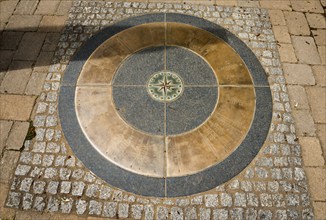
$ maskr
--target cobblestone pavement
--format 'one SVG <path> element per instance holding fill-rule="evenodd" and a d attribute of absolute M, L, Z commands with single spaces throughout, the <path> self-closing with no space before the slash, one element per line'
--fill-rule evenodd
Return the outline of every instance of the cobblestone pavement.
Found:
<path fill-rule="evenodd" d="M 185 1 L 165 1 L 166 3 L 139 1 L 131 3 L 127 2 L 92 2 L 48 0 L 12 0 L 0 2 L 1 17 L 0 64 L 0 124 L 1 128 L 0 139 L 1 160 L 0 177 L 0 219 L 94 219 L 98 217 L 143 219 L 256 219 L 326 219 L 326 175 L 325 166 L 326 150 L 325 146 L 326 128 L 325 97 L 326 91 L 325 67 L 326 27 L 324 13 L 325 1 L 291 1 L 287 0 L 271 1 Z M 269 76 L 269 80 L 273 96 L 274 109 L 271 130 L 265 145 L 255 160 L 239 175 L 230 181 L 210 191 L 192 196 L 169 199 L 148 198 L 128 193 L 107 185 L 84 167 L 73 154 L 63 136 L 57 116 L 57 97 L 62 75 L 71 56 L 90 36 L 111 23 L 135 15 L 150 12 L 173 12 L 189 14 L 207 19 L 228 29 L 244 41 L 254 52 L 261 62 Z M 31 123 L 35 126 L 36 135 L 33 139 Z"/>

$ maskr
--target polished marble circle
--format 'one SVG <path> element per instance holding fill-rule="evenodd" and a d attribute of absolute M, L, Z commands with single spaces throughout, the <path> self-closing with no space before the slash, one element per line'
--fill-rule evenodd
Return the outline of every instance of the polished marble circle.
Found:
<path fill-rule="evenodd" d="M 96 35 L 85 44 L 67 68 L 60 93 L 59 108 L 61 123 L 68 142 L 76 154 L 91 171 L 112 185 L 128 191 L 147 196 L 171 197 L 189 195 L 205 191 L 229 180 L 241 172 L 253 159 L 263 145 L 269 129 L 272 109 L 270 90 L 265 73 L 258 60 L 246 45 L 232 34 L 220 26 L 199 18 L 179 14 L 159 13 L 135 17 L 119 22 Z M 169 94 L 170 85 L 181 89 Z M 81 62 L 80 57 L 88 58 Z"/>

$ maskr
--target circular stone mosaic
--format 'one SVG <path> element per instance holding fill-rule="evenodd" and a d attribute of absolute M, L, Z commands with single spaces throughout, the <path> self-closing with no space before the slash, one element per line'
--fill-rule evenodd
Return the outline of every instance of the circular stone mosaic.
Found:
<path fill-rule="evenodd" d="M 211 22 L 198 18 L 181 14 L 159 13 L 134 17 L 119 22 L 103 30 L 89 40 L 77 53 L 68 66 L 60 89 L 59 108 L 60 120 L 66 139 L 79 159 L 95 174 L 115 187 L 144 196 L 173 197 L 189 195 L 209 190 L 229 180 L 240 173 L 253 159 L 265 142 L 271 121 L 272 105 L 271 95 L 265 72 L 256 57 L 244 43 L 225 29 Z"/>
<path fill-rule="evenodd" d="M 182 93 L 184 88 L 183 87 L 182 79 L 175 73 L 167 71 L 161 71 L 159 72 L 154 74 L 149 80 L 147 86 L 147 90 L 149 94 L 154 100 L 162 102 L 171 102 L 176 100 Z"/>

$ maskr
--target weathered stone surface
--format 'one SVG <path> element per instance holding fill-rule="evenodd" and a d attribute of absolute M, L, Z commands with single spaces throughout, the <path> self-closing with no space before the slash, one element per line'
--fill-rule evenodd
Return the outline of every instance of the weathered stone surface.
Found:
<path fill-rule="evenodd" d="M 308 87 L 306 88 L 307 94 L 309 101 L 310 106 L 312 111 L 312 115 L 316 123 L 326 123 L 326 107 L 325 109 L 326 103 L 326 88 L 324 87 L 320 87 L 314 86 L 316 87 Z"/>
<path fill-rule="evenodd" d="M 51 63 L 53 56 L 54 53 L 52 52 L 47 52 L 41 51 L 39 55 L 35 64 L 34 71 L 35 72 L 40 72 L 47 73 L 49 69 L 49 67 Z"/>
<path fill-rule="evenodd" d="M 314 76 L 315 76 L 316 81 L 317 85 L 325 87 L 326 85 L 326 73 L 325 75 L 326 70 L 326 66 L 313 66 L 312 68 Z"/>
<path fill-rule="evenodd" d="M 287 10 L 291 10 L 291 4 L 289 0 L 277 0 L 273 1 L 267 0 L 261 0 L 260 3 L 261 7 L 263 8 L 274 9 Z"/>
<path fill-rule="evenodd" d="M 301 64 L 294 64 L 284 63 L 283 66 L 285 76 L 287 84 L 298 85 L 315 85 L 315 80 L 312 71 L 311 67 L 309 65 Z"/>
<path fill-rule="evenodd" d="M 60 38 L 60 34 L 58 33 L 47 33 L 42 49 L 42 51 L 53 51 L 55 50 Z"/>
<path fill-rule="evenodd" d="M 296 55 L 300 63 L 311 64 L 320 64 L 321 62 L 321 60 L 318 53 L 317 48 L 314 41 L 312 37 L 292 36 L 293 45 L 295 50 Z"/>
<path fill-rule="evenodd" d="M 31 76 L 26 87 L 25 94 L 30 95 L 38 95 L 41 93 L 43 84 L 46 77 L 47 73 L 41 72 L 32 72 Z"/>
<path fill-rule="evenodd" d="M 290 85 L 286 88 L 288 88 L 288 92 L 290 97 L 290 102 L 292 109 L 309 109 L 308 101 L 305 89 L 301 86 L 294 86 Z"/>
<path fill-rule="evenodd" d="M 323 157 L 322 155 L 322 151 L 320 143 L 317 137 L 302 137 L 299 139 L 299 143 L 301 144 L 303 160 L 304 160 L 304 165 L 307 166 L 320 166 L 320 167 L 324 166 L 325 162 Z"/>
<path fill-rule="evenodd" d="M 273 26 L 273 29 L 275 37 L 276 40 L 281 43 L 289 43 L 289 44 L 291 43 L 291 39 L 289 34 L 288 31 L 288 27 L 286 26 Z"/>
<path fill-rule="evenodd" d="M 323 13 L 323 9 L 320 3 L 320 1 L 302 0 L 299 1 L 295 0 L 291 0 L 291 2 L 293 10 L 297 11 L 310 12 Z"/>
<path fill-rule="evenodd" d="M 42 17 L 43 16 L 31 15 L 14 15 L 12 16 L 11 16 L 8 23 L 6 27 L 6 30 L 17 31 L 35 31 L 37 30 Z"/>
<path fill-rule="evenodd" d="M 295 35 L 310 35 L 310 30 L 306 19 L 303 13 L 297 12 L 284 12 L 285 18 L 289 29 L 289 33 Z"/>
<path fill-rule="evenodd" d="M 326 215 L 326 203 L 325 201 L 319 202 L 320 201 L 316 202 L 314 200 L 313 205 L 314 209 L 315 219 L 323 219 Z"/>
<path fill-rule="evenodd" d="M 317 45 L 326 45 L 326 30 L 324 29 L 318 29 L 316 30 L 312 30 L 312 33 Z"/>
<path fill-rule="evenodd" d="M 308 177 L 308 181 L 311 195 L 313 200 L 317 200 L 324 201 L 326 200 L 326 172 L 325 168 L 321 167 L 307 167 L 305 168 L 307 177 Z"/>
<path fill-rule="evenodd" d="M 15 9 L 18 2 L 17 0 L 13 1 L 0 1 L 0 30 L 4 30 L 5 27 L 8 20 L 12 14 Z"/>
<path fill-rule="evenodd" d="M 71 8 L 73 1 L 69 1 L 67 0 L 65 1 L 61 1 L 57 9 L 55 14 L 58 15 L 67 15 L 69 11 L 70 7 Z"/>
<path fill-rule="evenodd" d="M 326 124 L 319 124 L 315 125 L 317 126 L 317 135 L 319 138 L 323 151 L 324 158 L 326 161 Z"/>
<path fill-rule="evenodd" d="M 23 35 L 23 32 L 17 32 L 5 31 L 5 33 L 4 31 L 0 37 L 0 49 L 11 50 L 16 50 L 19 43 Z"/>
<path fill-rule="evenodd" d="M 278 48 L 280 56 L 282 62 L 290 63 L 294 63 L 298 61 L 297 60 L 295 55 L 294 50 L 291 44 L 278 44 Z"/>
<path fill-rule="evenodd" d="M 6 141 L 9 135 L 9 133 L 11 129 L 13 123 L 12 121 L 0 120 L 0 132 L 1 130 L 0 135 L 0 154 L 1 154 L 5 146 Z"/>
<path fill-rule="evenodd" d="M 6 143 L 6 149 L 13 150 L 20 150 L 23 146 L 24 141 L 29 127 L 29 122 L 18 122 L 18 121 L 13 124 L 13 125 L 10 133 Z"/>
<path fill-rule="evenodd" d="M 2 73 L 3 75 L 7 72 L 5 72 L 8 68 L 11 62 L 12 58 L 14 54 L 14 52 L 9 50 L 0 50 L 0 57 L 1 55 L 0 64 L 0 71 L 5 71 Z M 3 78 L 2 76 L 0 79 L 0 83 L 2 81 L 1 78 Z"/>
<path fill-rule="evenodd" d="M 318 46 L 318 50 L 321 61 L 321 62 L 325 67 L 326 63 L 326 46 Z"/>
<path fill-rule="evenodd" d="M 286 25 L 286 23 L 284 15 L 282 10 L 269 10 L 269 12 L 270 20 L 273 26 L 280 25 Z"/>
<path fill-rule="evenodd" d="M 36 97 L 34 96 L 9 95 L 4 95 L 0 94 L 0 119 L 12 120 L 16 120 L 27 121 L 29 118 L 33 108 L 35 101 Z"/>
<path fill-rule="evenodd" d="M 31 73 L 32 71 L 32 62 L 28 61 L 15 61 L 11 63 L 11 64 L 8 71 L 3 80 L 0 87 L 0 91 L 3 93 L 23 94 L 25 90 L 27 84 Z"/>
<path fill-rule="evenodd" d="M 32 15 L 34 12 L 38 4 L 38 1 L 36 0 L 30 0 L 26 1 L 20 1 L 16 8 L 14 12 L 15 16 L 16 14 L 25 15 Z"/>
<path fill-rule="evenodd" d="M 44 15 L 49 15 L 54 14 L 60 2 L 60 0 L 52 0 L 50 1 L 40 1 L 35 12 L 35 14 Z"/>
<path fill-rule="evenodd" d="M 44 33 L 38 33 L 29 32 L 25 33 L 20 44 L 17 52 L 16 53 L 14 58 L 18 60 L 36 60 L 42 47 L 46 34 Z"/>
<path fill-rule="evenodd" d="M 306 16 L 310 27 L 313 28 L 326 28 L 326 25 L 325 16 L 321 14 L 316 14 L 306 13 Z"/>
<path fill-rule="evenodd" d="M 61 32 L 64 26 L 66 18 L 66 16 L 44 16 L 42 19 L 42 20 L 39 27 L 39 31 L 44 32 Z"/>
<path fill-rule="evenodd" d="M 16 166 L 16 164 L 19 158 L 19 152 L 15 151 L 5 151 L 1 160 L 0 173 L 0 182 L 3 183 L 9 183 L 10 180 L 14 170 Z"/>
<path fill-rule="evenodd" d="M 295 120 L 296 130 L 297 135 L 300 136 L 315 136 L 315 132 L 316 130 L 315 125 L 313 119 L 308 110 L 296 110 L 298 111 L 293 111 L 293 116 Z"/>

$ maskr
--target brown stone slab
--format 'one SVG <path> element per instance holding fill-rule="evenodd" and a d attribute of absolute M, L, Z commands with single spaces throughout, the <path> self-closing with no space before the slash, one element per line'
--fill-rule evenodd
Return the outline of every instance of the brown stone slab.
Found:
<path fill-rule="evenodd" d="M 165 28 L 164 23 L 159 22 L 161 23 L 152 23 L 140 25 L 133 27 L 121 32 L 117 35 L 119 38 L 123 43 L 125 45 L 133 52 L 135 52 L 144 48 L 152 46 L 161 46 L 165 44 Z"/>
<path fill-rule="evenodd" d="M 27 121 L 29 118 L 33 108 L 35 101 L 35 96 L 10 95 L 8 95 L 0 94 L 0 119 L 12 120 L 16 120 Z"/>
<path fill-rule="evenodd" d="M 167 177 L 183 176 L 195 173 L 214 165 L 222 161 L 238 147 L 245 137 L 250 127 L 254 115 L 255 105 L 255 96 L 253 87 L 221 87 L 219 90 L 219 98 L 217 108 L 207 122 L 195 131 L 184 135 L 173 137 L 168 137 L 167 146 Z"/>
<path fill-rule="evenodd" d="M 76 91 L 76 110 L 78 119 L 81 127 L 88 139 L 97 150 L 104 156 L 113 163 L 129 171 L 143 175 L 155 177 L 163 177 L 164 172 L 164 141 L 163 137 L 151 136 L 138 132 L 128 125 L 119 117 L 114 108 L 113 104 L 111 87 L 105 86 L 88 86 L 86 87 L 78 87 Z"/>
<path fill-rule="evenodd" d="M 84 66 L 81 72 L 78 80 L 77 85 L 94 84 L 111 84 L 112 79 L 116 71 L 120 64 L 127 56 L 131 54 L 128 48 L 121 43 L 117 36 L 113 36 L 113 37 L 109 39 L 105 42 L 98 48 L 96 50 L 88 60 Z"/>
<path fill-rule="evenodd" d="M 214 71 L 217 77 L 219 85 L 252 85 L 252 80 L 248 70 L 246 66 L 239 55 L 227 44 L 222 40 L 210 33 L 206 31 L 196 27 L 188 25 L 177 23 L 168 22 L 167 25 L 167 45 L 175 45 L 185 47 L 196 52 L 202 56 L 210 65 Z"/>

